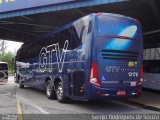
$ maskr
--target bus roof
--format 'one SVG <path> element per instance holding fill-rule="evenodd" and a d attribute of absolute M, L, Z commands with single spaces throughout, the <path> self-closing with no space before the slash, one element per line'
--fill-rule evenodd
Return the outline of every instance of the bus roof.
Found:
<path fill-rule="evenodd" d="M 100 13 L 96 13 L 97 16 L 101 16 L 99 15 L 106 16 L 110 16 L 114 17 L 125 18 L 133 20 L 137 22 L 140 22 L 138 20 L 128 16 L 118 14 L 110 13 L 98 12 Z"/>
<path fill-rule="evenodd" d="M 37 39 L 40 40 L 41 40 L 54 34 L 55 33 L 56 33 L 70 27 L 72 25 L 76 22 L 84 18 L 89 16 L 93 16 L 97 14 L 93 13 L 88 15 L 87 15 L 76 20 L 67 24 L 56 29 L 52 30 L 45 34 L 44 34 Z"/>

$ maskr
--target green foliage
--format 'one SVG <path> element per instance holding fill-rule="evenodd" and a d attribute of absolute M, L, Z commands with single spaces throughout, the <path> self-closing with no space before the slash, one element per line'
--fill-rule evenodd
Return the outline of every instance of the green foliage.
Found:
<path fill-rule="evenodd" d="M 8 64 L 9 70 L 11 72 L 13 69 L 12 61 L 13 57 L 13 53 L 9 52 L 6 53 L 2 55 L 0 55 L 0 61 L 5 62 L 9 63 Z"/>

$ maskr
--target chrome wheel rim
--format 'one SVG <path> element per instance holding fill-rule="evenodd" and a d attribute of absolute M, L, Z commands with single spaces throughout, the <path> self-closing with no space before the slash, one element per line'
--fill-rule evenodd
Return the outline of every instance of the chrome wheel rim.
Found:
<path fill-rule="evenodd" d="M 57 97 L 59 100 L 62 99 L 63 95 L 63 90 L 62 86 L 59 86 L 57 89 Z"/>

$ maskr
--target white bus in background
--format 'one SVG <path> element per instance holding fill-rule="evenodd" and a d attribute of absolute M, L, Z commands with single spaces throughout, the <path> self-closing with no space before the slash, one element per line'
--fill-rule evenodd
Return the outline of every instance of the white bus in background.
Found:
<path fill-rule="evenodd" d="M 144 80 L 143 87 L 146 88 L 154 90 L 156 90 L 160 91 L 160 41 L 157 40 L 160 40 L 155 38 L 153 41 L 153 39 L 145 41 L 146 42 L 144 46 L 145 47 L 144 50 L 144 64 L 143 62 L 144 66 Z"/>

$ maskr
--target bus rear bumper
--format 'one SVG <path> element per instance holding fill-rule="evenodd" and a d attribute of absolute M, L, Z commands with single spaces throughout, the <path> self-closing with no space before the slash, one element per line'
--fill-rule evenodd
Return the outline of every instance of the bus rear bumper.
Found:
<path fill-rule="evenodd" d="M 141 86 L 139 86 L 132 88 L 102 88 L 94 86 L 91 86 L 92 89 L 91 90 L 88 96 L 89 100 L 106 100 L 110 99 L 114 100 L 121 99 L 125 100 L 123 99 L 128 99 L 132 98 L 137 97 L 141 94 Z M 118 96 L 117 91 L 125 91 L 125 94 L 121 95 L 119 95 Z"/>

